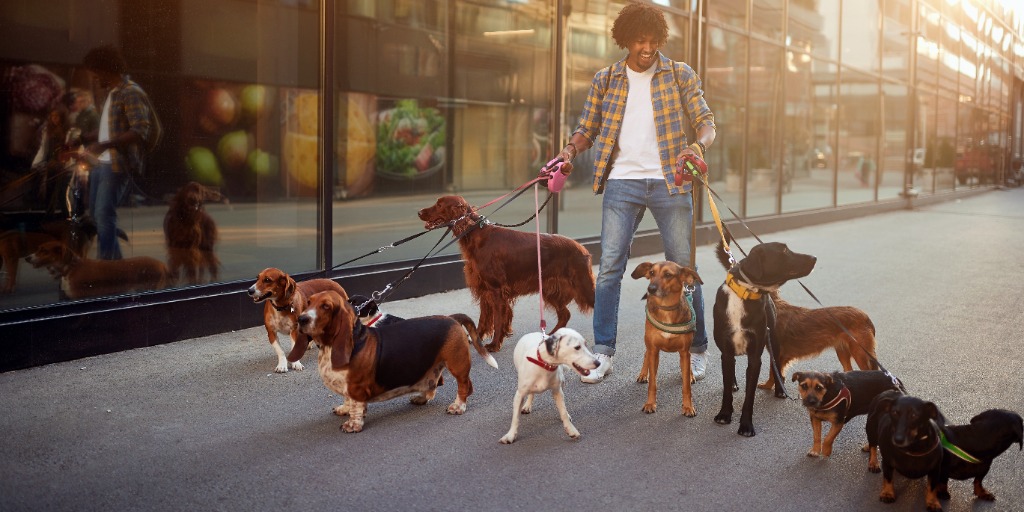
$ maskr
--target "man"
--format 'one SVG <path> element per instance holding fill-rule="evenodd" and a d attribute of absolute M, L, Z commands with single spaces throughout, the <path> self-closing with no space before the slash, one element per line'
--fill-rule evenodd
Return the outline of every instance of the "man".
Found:
<path fill-rule="evenodd" d="M 103 46 L 91 50 L 85 57 L 82 64 L 93 73 L 94 98 L 104 98 L 96 140 L 87 147 L 88 152 L 97 156 L 98 164 L 91 169 L 89 179 L 89 210 L 98 227 L 98 244 L 97 255 L 99 259 L 122 259 L 117 233 L 117 206 L 125 192 L 130 172 L 141 172 L 143 163 L 142 144 L 149 135 L 151 116 L 148 99 L 142 89 L 127 77 L 127 66 L 119 50 L 113 46 Z"/>
<path fill-rule="evenodd" d="M 612 371 L 612 359 L 615 353 L 621 282 L 626 266 L 632 239 L 646 210 L 653 214 L 664 242 L 666 259 L 689 267 L 693 217 L 693 206 L 689 181 L 680 186 L 675 185 L 675 169 L 685 154 L 701 157 L 716 138 L 714 117 L 703 97 L 701 80 L 688 65 L 671 61 L 658 51 L 668 39 L 668 27 L 662 12 L 649 4 L 629 3 L 619 13 L 612 26 L 612 36 L 618 46 L 629 52 L 625 58 L 596 73 L 576 130 L 558 156 L 570 163 L 579 153 L 593 146 L 597 151 L 593 184 L 594 193 L 603 193 L 600 270 L 597 278 L 594 318 L 595 353 L 602 364 L 582 382 L 597 383 Z M 697 326 L 691 350 L 691 364 L 694 377 L 699 381 L 705 377 L 707 340 L 702 291 L 699 284 L 692 294 Z M 696 132 L 696 140 L 689 145 L 683 129 L 689 123 Z M 562 172 L 571 172 L 571 163 Z"/>

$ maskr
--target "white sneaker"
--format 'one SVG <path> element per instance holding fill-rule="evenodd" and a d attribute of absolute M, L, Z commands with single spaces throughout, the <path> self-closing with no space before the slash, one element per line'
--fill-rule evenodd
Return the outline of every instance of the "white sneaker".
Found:
<path fill-rule="evenodd" d="M 706 353 L 690 354 L 691 364 L 691 370 L 694 380 L 699 381 L 703 379 L 706 374 L 707 360 Z"/>
<path fill-rule="evenodd" d="M 596 354 L 599 364 L 598 368 L 590 371 L 589 375 L 580 377 L 583 383 L 599 383 L 603 381 L 604 377 L 612 372 L 612 357 L 605 354 Z"/>

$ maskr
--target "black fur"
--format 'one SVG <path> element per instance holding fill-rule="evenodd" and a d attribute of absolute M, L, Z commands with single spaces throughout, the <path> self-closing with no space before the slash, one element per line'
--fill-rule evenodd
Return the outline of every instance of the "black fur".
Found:
<path fill-rule="evenodd" d="M 968 425 L 956 426 L 945 426 L 943 430 L 948 441 L 981 461 L 980 463 L 971 463 L 948 453 L 944 454 L 939 484 L 938 495 L 940 499 L 949 499 L 948 482 L 950 478 L 958 480 L 974 479 L 975 495 L 981 500 L 992 501 L 996 498 L 982 486 L 982 481 L 989 471 L 993 460 L 1015 443 L 1024 450 L 1024 421 L 1020 415 L 1014 412 L 1000 409 L 989 409 L 973 417 Z"/>
<path fill-rule="evenodd" d="M 936 493 L 941 477 L 944 454 L 939 437 L 939 430 L 945 423 L 945 419 L 934 403 L 925 401 L 919 398 L 902 394 L 898 391 L 886 391 L 875 398 L 872 402 L 866 423 L 869 450 L 877 448 L 881 456 L 881 470 L 885 482 L 880 500 L 887 503 L 893 503 L 897 497 L 886 493 L 886 487 L 891 487 L 895 471 L 910 479 L 927 477 L 928 495 Z M 930 511 L 941 510 L 941 506 L 929 505 L 926 497 L 926 506 Z"/>
<path fill-rule="evenodd" d="M 769 335 L 775 324 L 775 308 L 767 292 L 776 289 L 789 280 L 806 276 L 810 273 L 816 262 L 815 256 L 791 252 L 785 244 L 776 242 L 758 244 L 752 248 L 748 256 L 729 268 L 729 258 L 720 241 L 716 253 L 719 260 L 735 279 L 763 293 L 759 299 L 743 300 L 743 312 L 738 325 L 732 325 L 727 310 L 729 300 L 739 300 L 725 283 L 719 288 L 714 307 L 714 339 L 722 354 L 723 398 L 720 411 L 715 417 L 716 424 L 731 424 L 733 411 L 733 392 L 739 389 L 735 372 L 735 357 L 746 354 L 748 360 L 745 385 L 745 396 L 741 411 L 738 434 L 749 437 L 756 435 L 752 420 L 753 405 L 757 383 L 761 369 L 761 357 L 769 341 Z M 776 396 L 785 397 L 784 385 L 776 371 L 774 373 Z M 733 340 L 736 335 L 742 336 L 745 346 L 745 353 L 738 354 Z M 778 346 L 772 345 L 772 358 L 778 361 Z M 731 236 L 726 230 L 726 236 L 732 240 Z"/>
<path fill-rule="evenodd" d="M 364 324 L 374 318 L 380 313 L 379 306 L 375 301 L 365 296 L 356 294 L 350 296 L 349 302 L 355 310 L 359 320 Z M 382 327 L 400 322 L 406 319 L 385 313 L 380 318 L 373 322 L 372 327 Z"/>

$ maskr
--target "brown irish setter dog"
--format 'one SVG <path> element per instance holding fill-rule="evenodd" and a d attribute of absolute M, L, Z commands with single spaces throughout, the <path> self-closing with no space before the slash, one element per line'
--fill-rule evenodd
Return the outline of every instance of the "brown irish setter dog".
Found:
<path fill-rule="evenodd" d="M 182 186 L 172 199 L 164 220 L 164 229 L 168 258 L 168 266 L 174 280 L 178 279 L 180 270 L 184 268 L 187 284 L 199 284 L 204 269 L 208 272 L 208 277 L 212 282 L 217 279 L 220 262 L 213 249 L 218 237 L 217 227 L 213 219 L 204 209 L 204 202 L 208 200 L 221 200 L 221 196 L 218 192 L 210 190 L 195 181 Z"/>
<path fill-rule="evenodd" d="M 480 337 L 493 336 L 486 348 L 493 352 L 499 351 L 505 338 L 510 335 L 514 303 L 519 296 L 538 293 L 537 238 L 534 234 L 483 223 L 471 206 L 461 196 L 442 196 L 434 205 L 419 211 L 419 217 L 429 229 L 457 220 L 453 230 L 455 237 L 467 233 L 459 239 L 467 286 L 482 310 L 477 324 Z M 541 234 L 541 248 L 544 303 L 557 311 L 558 323 L 551 331 L 565 327 L 571 316 L 567 305 L 574 301 L 581 312 L 589 313 L 594 306 L 595 280 L 591 265 L 591 255 L 581 244 L 567 237 L 551 234 Z"/>

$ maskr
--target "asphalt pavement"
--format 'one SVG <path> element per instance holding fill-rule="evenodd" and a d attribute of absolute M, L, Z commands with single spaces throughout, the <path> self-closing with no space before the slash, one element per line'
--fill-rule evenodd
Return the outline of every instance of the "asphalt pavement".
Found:
<path fill-rule="evenodd" d="M 497 371 L 473 354 L 473 393 L 464 416 L 444 414 L 456 391 L 450 379 L 430 404 L 415 407 L 404 398 L 369 405 L 365 431 L 346 435 L 330 409 L 341 401 L 320 382 L 313 349 L 302 359 L 307 369 L 278 375 L 263 327 L 0 374 L 0 511 L 125 510 L 342 510 L 351 511 L 488 510 L 625 510 L 923 511 L 925 482 L 896 477 L 896 504 L 880 503 L 881 476 L 867 472 L 863 416 L 853 419 L 838 437 L 831 459 L 808 458 L 812 430 L 801 404 L 759 391 L 755 403 L 755 438 L 737 436 L 737 423 L 723 427 L 713 421 L 721 402 L 720 352 L 711 341 L 708 377 L 694 386 L 695 418 L 682 417 L 680 375 L 675 357 L 662 357 L 657 413 L 642 413 L 647 387 L 634 381 L 641 365 L 645 281 L 630 280 L 628 270 L 659 255 L 631 259 L 623 284 L 618 347 L 614 371 L 602 384 L 587 385 L 567 371 L 566 405 L 583 437 L 573 442 L 563 432 L 549 393 L 537 398 L 533 413 L 522 417 L 518 440 L 508 447 L 497 442 L 509 427 L 516 376 L 510 356 L 518 336 L 539 329 L 537 297 L 522 297 L 516 305 L 513 336 L 497 356 Z M 854 305 L 868 312 L 877 328 L 879 361 L 904 381 L 910 394 L 935 402 L 950 422 L 961 424 L 988 407 L 1023 411 L 1024 327 L 1024 189 L 1000 190 L 920 208 L 773 233 L 763 238 L 818 257 L 817 269 L 802 281 L 826 305 Z M 1024 510 L 1024 455 L 1015 445 L 995 461 L 984 485 L 998 497 L 993 504 L 974 500 L 971 482 L 952 481 L 945 511 Z M 385 311 L 404 317 L 461 312 L 479 314 L 467 290 L 386 303 Z M 714 290 L 725 278 L 710 246 L 700 246 L 697 257 L 707 299 L 709 333 Z M 791 370 L 840 370 L 833 351 L 796 363 Z M 783 287 L 782 295 L 792 303 L 815 308 L 813 300 L 794 282 Z M 592 339 L 591 317 L 575 311 L 570 326 Z M 748 236 L 737 245 L 748 250 L 754 242 Z"/>

